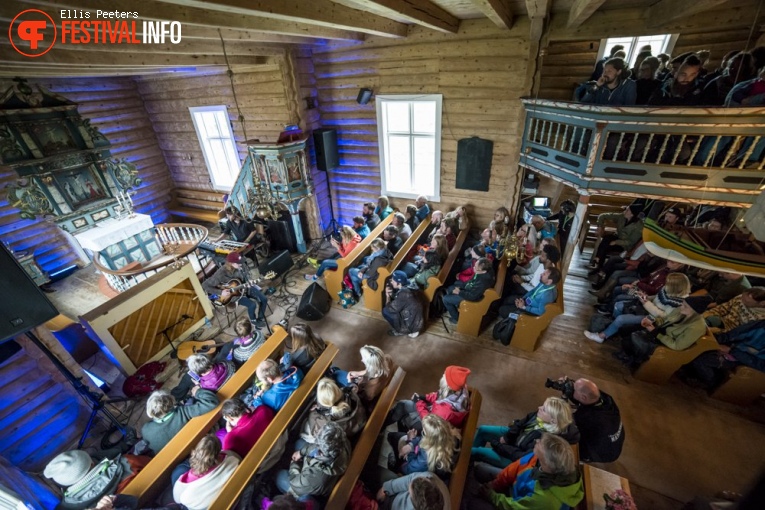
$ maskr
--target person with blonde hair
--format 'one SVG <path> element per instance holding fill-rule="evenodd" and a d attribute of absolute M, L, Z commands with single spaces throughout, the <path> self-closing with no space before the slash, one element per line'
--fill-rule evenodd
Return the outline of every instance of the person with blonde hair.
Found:
<path fill-rule="evenodd" d="M 393 362 L 390 356 L 384 353 L 380 348 L 373 345 L 365 345 L 359 349 L 361 360 L 364 366 L 364 370 L 346 372 L 338 369 L 335 374 L 335 379 L 340 386 L 354 385 L 358 389 L 358 393 L 361 400 L 368 404 L 373 404 L 382 392 L 386 385 L 392 373 L 393 367 Z"/>
<path fill-rule="evenodd" d="M 190 510 L 205 510 L 210 506 L 239 464 L 240 458 L 236 453 L 222 449 L 220 440 L 213 435 L 207 435 L 200 440 L 191 453 L 188 463 L 190 469 L 181 475 L 173 485 L 173 498 L 176 503 L 183 504 Z"/>
<path fill-rule="evenodd" d="M 281 359 L 281 366 L 283 370 L 287 370 L 291 365 L 299 368 L 305 375 L 316 360 L 325 350 L 326 344 L 322 338 L 314 333 L 310 325 L 303 323 L 298 323 L 289 328 L 290 335 L 285 341 L 284 353 Z"/>
<path fill-rule="evenodd" d="M 393 213 L 393 209 L 390 205 L 390 202 L 387 196 L 381 195 L 378 199 L 376 208 L 374 209 L 374 213 L 378 215 L 381 220 L 385 220 L 386 217 Z"/>
<path fill-rule="evenodd" d="M 406 433 L 393 432 L 388 435 L 388 440 L 397 455 L 390 453 L 389 458 L 389 470 L 407 475 L 412 473 L 428 471 L 434 473 L 442 478 L 447 478 L 451 472 L 455 463 L 458 452 L 459 431 L 455 429 L 446 421 L 438 416 L 431 414 L 422 419 L 422 430 L 419 434 L 416 429 L 411 429 Z"/>
<path fill-rule="evenodd" d="M 560 436 L 572 445 L 579 442 L 580 434 L 574 421 L 570 405 L 560 397 L 548 397 L 536 411 L 530 413 L 524 418 L 515 420 L 506 427 L 500 426 L 483 425 L 478 428 L 473 443 L 471 458 L 476 461 L 482 461 L 494 466 L 503 468 L 532 451 L 536 441 L 546 432 Z"/>
<path fill-rule="evenodd" d="M 354 268 L 350 268 L 348 272 L 354 291 L 359 298 L 362 294 L 362 283 L 364 279 L 368 280 L 368 286 L 375 291 L 378 287 L 377 281 L 378 275 L 378 270 L 382 267 L 387 266 L 393 258 L 393 255 L 388 248 L 386 243 L 383 239 L 377 238 L 370 243 L 371 253 L 365 257 L 360 265 Z"/>
<path fill-rule="evenodd" d="M 320 264 L 315 258 L 308 258 L 307 262 L 317 268 L 316 274 L 306 274 L 304 279 L 315 281 L 322 276 L 327 269 L 335 270 L 339 267 L 335 259 L 344 257 L 351 253 L 362 240 L 361 236 L 351 227 L 347 226 L 343 226 L 340 232 L 341 241 L 339 242 L 333 238 L 330 238 L 330 242 L 337 252 L 332 258 L 325 259 Z"/>
<path fill-rule="evenodd" d="M 277 362 L 271 359 L 266 359 L 259 364 L 256 370 L 256 380 L 243 396 L 243 400 L 250 408 L 255 408 L 261 405 L 266 405 L 275 411 L 279 411 L 303 380 L 303 372 L 295 366 L 289 366 L 285 370 L 281 370 Z"/>
<path fill-rule="evenodd" d="M 457 224 L 460 231 L 461 231 L 469 227 L 469 220 L 467 215 L 467 211 L 466 206 L 462 205 L 455 208 L 454 210 L 447 213 L 446 217 L 454 220 Z"/>
<path fill-rule="evenodd" d="M 342 389 L 332 379 L 325 377 L 318 382 L 316 390 L 316 403 L 311 410 L 302 427 L 301 437 L 296 443 L 295 447 L 299 450 L 307 443 L 315 443 L 317 435 L 326 423 L 331 422 L 337 423 L 350 439 L 360 432 L 366 422 L 367 413 L 358 396 L 350 386 Z"/>

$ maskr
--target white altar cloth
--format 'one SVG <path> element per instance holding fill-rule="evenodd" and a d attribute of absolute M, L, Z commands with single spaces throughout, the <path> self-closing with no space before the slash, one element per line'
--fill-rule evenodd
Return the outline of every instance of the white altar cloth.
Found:
<path fill-rule="evenodd" d="M 101 222 L 94 227 L 84 232 L 74 235 L 74 236 L 82 247 L 95 253 L 146 230 L 153 228 L 154 224 L 150 216 L 142 214 L 135 214 L 134 218 L 124 218 L 120 220 L 112 219 Z"/>

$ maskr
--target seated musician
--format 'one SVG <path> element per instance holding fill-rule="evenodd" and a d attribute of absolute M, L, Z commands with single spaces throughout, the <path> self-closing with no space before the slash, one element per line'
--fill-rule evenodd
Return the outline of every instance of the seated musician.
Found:
<path fill-rule="evenodd" d="M 239 280 L 239 283 L 244 284 L 248 282 L 246 273 L 243 269 L 241 253 L 233 252 L 227 255 L 225 264 L 202 283 L 203 289 L 210 295 L 212 300 L 223 303 L 228 302 L 234 294 L 227 287 L 232 280 Z M 248 285 L 242 291 L 242 297 L 238 297 L 238 303 L 247 308 L 250 320 L 258 329 L 266 326 L 265 312 L 268 301 L 265 295 L 257 285 Z"/>
<path fill-rule="evenodd" d="M 216 242 L 223 240 L 228 234 L 234 241 L 248 244 L 252 244 L 256 241 L 259 241 L 262 237 L 258 232 L 254 223 L 248 221 L 242 217 L 237 209 L 232 206 L 228 206 L 225 210 L 227 221 L 223 228 L 220 236 L 213 241 Z"/>

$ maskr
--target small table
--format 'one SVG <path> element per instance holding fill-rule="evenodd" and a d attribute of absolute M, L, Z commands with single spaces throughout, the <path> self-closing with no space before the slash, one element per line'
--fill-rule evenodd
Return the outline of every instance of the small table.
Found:
<path fill-rule="evenodd" d="M 145 262 L 161 254 L 161 249 L 155 238 L 153 230 L 154 225 L 150 215 L 136 214 L 132 217 L 124 218 L 120 220 L 111 219 L 100 222 L 94 227 L 86 231 L 73 235 L 81 247 L 94 253 L 101 252 L 102 261 L 112 269 L 117 270 L 132 262 Z"/>

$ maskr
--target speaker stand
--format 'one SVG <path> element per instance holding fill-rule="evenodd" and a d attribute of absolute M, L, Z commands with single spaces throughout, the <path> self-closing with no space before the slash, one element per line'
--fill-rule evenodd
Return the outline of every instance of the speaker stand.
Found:
<path fill-rule="evenodd" d="M 333 235 L 338 235 L 339 231 L 339 224 L 334 215 L 332 196 L 330 181 L 330 176 L 329 171 L 326 172 L 327 178 L 327 188 L 329 200 L 330 213 L 331 217 L 328 226 L 326 231 L 325 229 L 325 239 Z"/>

